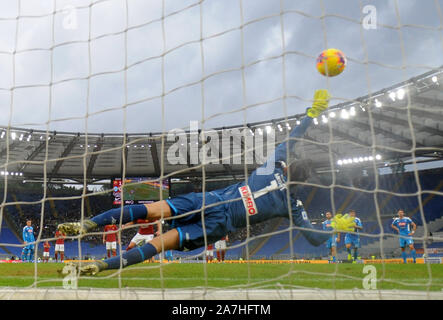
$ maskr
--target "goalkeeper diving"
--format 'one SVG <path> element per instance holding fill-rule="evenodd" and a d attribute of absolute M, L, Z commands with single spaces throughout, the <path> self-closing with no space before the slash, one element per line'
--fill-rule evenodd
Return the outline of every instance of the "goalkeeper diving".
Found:
<path fill-rule="evenodd" d="M 171 220 L 171 229 L 143 246 L 126 252 L 119 256 L 100 261 L 73 264 L 81 275 L 94 275 L 103 270 L 117 269 L 145 261 L 164 251 L 173 250 L 187 251 L 196 249 L 217 241 L 240 228 L 255 224 L 278 217 L 285 217 L 292 220 L 294 224 L 312 245 L 318 246 L 331 238 L 331 233 L 314 229 L 298 196 L 296 188 L 298 183 L 307 181 L 313 172 L 312 164 L 309 160 L 296 158 L 295 151 L 296 140 L 302 138 L 314 119 L 327 109 L 330 97 L 327 90 L 316 90 L 312 106 L 307 109 L 307 116 L 290 132 L 289 140 L 279 144 L 263 166 L 252 172 L 247 180 L 214 191 L 201 193 L 191 193 L 148 204 L 130 205 L 109 210 L 90 219 L 79 222 L 64 223 L 58 226 L 59 230 L 68 235 L 84 234 L 119 220 L 123 224 L 140 219 L 146 219 L 152 222 L 161 219 Z M 337 215 L 332 224 L 333 232 L 354 230 L 354 219 L 347 216 Z M 272 170 L 265 171 L 269 164 Z M 201 218 L 204 207 L 204 219 Z"/>

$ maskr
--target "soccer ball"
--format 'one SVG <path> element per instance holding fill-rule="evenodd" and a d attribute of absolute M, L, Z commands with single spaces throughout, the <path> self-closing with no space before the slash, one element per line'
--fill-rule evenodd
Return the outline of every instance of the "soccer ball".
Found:
<path fill-rule="evenodd" d="M 323 51 L 317 59 L 317 69 L 322 75 L 331 77 L 336 76 L 342 73 L 345 68 L 347 62 L 346 57 L 343 52 L 337 49 L 332 48 Z"/>

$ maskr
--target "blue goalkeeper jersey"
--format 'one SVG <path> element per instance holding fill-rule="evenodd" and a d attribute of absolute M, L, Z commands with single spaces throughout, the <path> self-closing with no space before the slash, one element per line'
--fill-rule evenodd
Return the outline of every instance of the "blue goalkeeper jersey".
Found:
<path fill-rule="evenodd" d="M 399 234 L 402 235 L 409 235 L 409 234 L 411 231 L 411 226 L 413 222 L 409 217 L 405 217 L 401 218 L 395 218 L 392 224 L 392 225 L 397 227 L 399 230 Z"/>
<path fill-rule="evenodd" d="M 290 159 L 294 160 L 294 147 L 296 142 L 294 138 L 299 138 L 303 136 L 312 121 L 311 117 L 305 117 L 298 126 L 293 129 L 289 136 L 289 140 L 282 143 L 274 150 L 274 152 L 261 167 L 253 172 L 247 180 L 230 186 L 226 188 L 213 191 L 221 200 L 226 201 L 232 200 L 227 203 L 228 225 L 228 230 L 232 231 L 246 226 L 249 218 L 249 224 L 256 224 L 277 217 L 283 217 L 290 218 L 291 213 L 293 220 L 295 226 L 311 229 L 313 228 L 309 221 L 305 210 L 301 201 L 294 194 L 290 195 L 287 183 L 287 179 L 283 169 L 289 152 Z M 327 239 L 323 234 L 315 234 L 301 230 L 311 243 L 317 245 Z M 267 170 L 268 165 L 272 170 Z"/>
<path fill-rule="evenodd" d="M 30 242 L 34 242 L 35 240 L 34 234 L 34 230 L 32 226 L 28 227 L 29 226 L 25 226 L 23 229 L 23 241 Z"/>

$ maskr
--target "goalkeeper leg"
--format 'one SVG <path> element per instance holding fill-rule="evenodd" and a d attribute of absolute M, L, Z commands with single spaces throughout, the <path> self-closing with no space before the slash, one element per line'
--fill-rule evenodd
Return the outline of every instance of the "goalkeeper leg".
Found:
<path fill-rule="evenodd" d="M 140 219 L 157 220 L 163 217 L 171 217 L 171 211 L 169 206 L 166 201 L 159 201 L 154 203 L 143 205 L 145 204 L 137 205 L 128 205 L 121 208 L 115 208 L 104 212 L 90 219 L 84 220 L 83 223 L 77 222 L 59 224 L 58 229 L 68 235 L 75 235 L 91 231 L 98 227 L 114 223 L 119 224 L 121 218 L 122 224 Z"/>
<path fill-rule="evenodd" d="M 97 261 L 85 264 L 79 263 L 73 265 L 78 268 L 80 275 L 94 275 L 102 271 L 122 268 L 148 260 L 157 254 L 164 251 L 178 249 L 179 245 L 179 234 L 177 229 L 173 229 L 154 239 L 148 243 L 142 246 L 126 252 L 120 256 L 118 256 L 101 261 Z"/>

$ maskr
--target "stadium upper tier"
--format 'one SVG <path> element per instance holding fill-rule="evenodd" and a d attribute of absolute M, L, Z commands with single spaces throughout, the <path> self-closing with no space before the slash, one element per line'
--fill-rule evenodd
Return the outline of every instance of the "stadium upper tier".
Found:
<path fill-rule="evenodd" d="M 328 112 L 316 119 L 301 142 L 297 144 L 298 154 L 313 160 L 317 168 L 327 169 L 341 169 L 357 162 L 361 169 L 373 169 L 374 160 L 377 167 L 384 165 L 385 161 L 406 161 L 411 158 L 413 150 L 417 157 L 441 158 L 443 154 L 443 89 L 443 70 L 439 68 L 364 97 L 331 106 Z M 44 131 L 0 126 L 0 153 L 1 173 L 14 177 L 39 178 L 67 178 L 90 180 L 121 176 L 123 171 L 126 176 L 147 176 L 157 177 L 175 172 L 183 176 L 201 175 L 202 170 L 201 159 L 193 160 L 197 152 L 202 150 L 203 144 L 196 131 L 184 131 L 180 134 L 156 133 L 124 134 L 106 134 Z M 206 145 L 216 159 L 224 159 L 223 163 L 205 165 L 205 173 L 209 175 L 245 173 L 244 159 L 238 155 L 247 152 L 255 147 L 250 142 L 263 138 L 266 147 L 269 132 L 275 133 L 275 139 L 270 140 L 278 144 L 286 139 L 288 133 L 304 115 L 295 115 L 290 117 L 230 127 L 213 129 L 219 140 L 204 138 Z M 246 164 L 249 171 L 255 168 L 265 160 L 256 152 L 251 162 Z M 233 135 L 229 140 L 231 152 L 225 153 L 221 143 L 224 135 Z M 182 163 L 172 163 L 167 155 L 180 155 L 178 150 L 182 150 Z M 264 147 L 265 155 L 270 150 Z"/>

